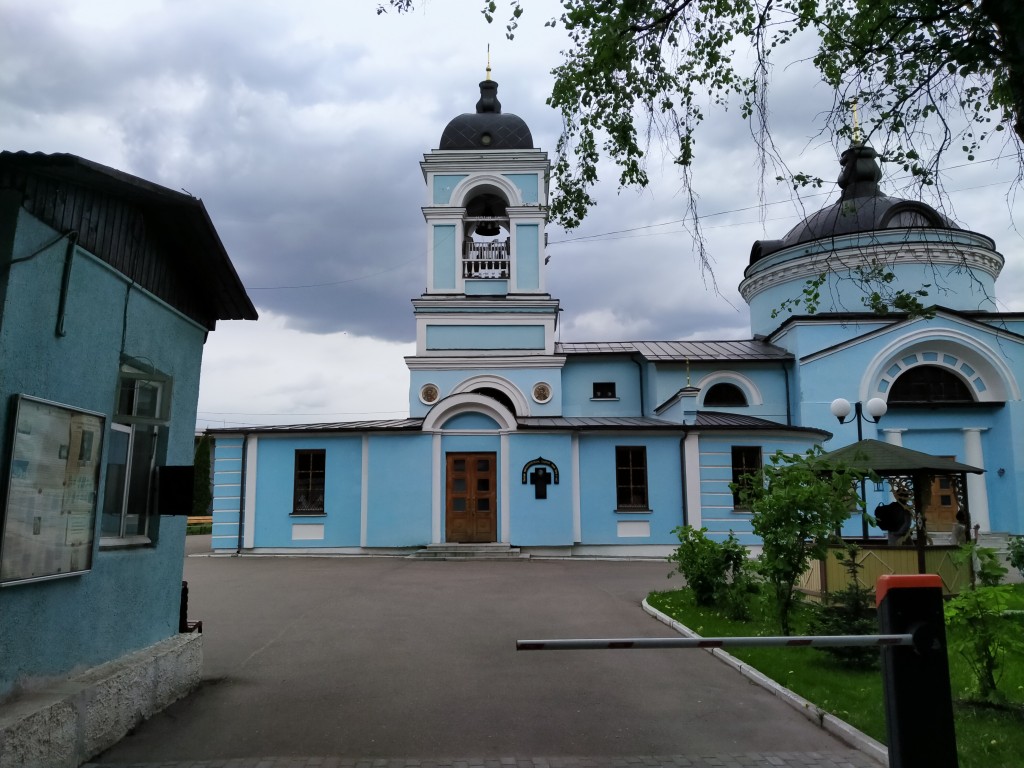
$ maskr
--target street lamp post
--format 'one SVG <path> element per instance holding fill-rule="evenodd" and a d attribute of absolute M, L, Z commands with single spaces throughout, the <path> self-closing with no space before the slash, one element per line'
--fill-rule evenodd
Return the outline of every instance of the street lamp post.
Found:
<path fill-rule="evenodd" d="M 864 405 L 859 401 L 852 404 L 844 398 L 838 398 L 832 401 L 830 408 L 831 413 L 837 418 L 840 424 L 846 424 L 852 421 L 856 421 L 858 442 L 863 439 L 862 422 L 877 424 L 887 411 L 887 403 L 879 397 L 869 399 Z M 862 512 L 862 535 L 864 542 L 868 541 L 868 528 L 866 508 L 866 490 L 865 481 L 862 477 L 860 482 L 861 498 L 864 508 Z"/>

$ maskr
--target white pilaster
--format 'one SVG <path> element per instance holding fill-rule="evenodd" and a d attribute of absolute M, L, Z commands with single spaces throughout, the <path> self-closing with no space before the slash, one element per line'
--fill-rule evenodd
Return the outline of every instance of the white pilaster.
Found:
<path fill-rule="evenodd" d="M 571 474 L 573 543 L 581 543 L 582 539 L 581 506 L 581 492 L 579 446 L 579 433 L 573 433 L 571 439 Z"/>
<path fill-rule="evenodd" d="M 441 532 L 442 508 L 442 482 L 443 478 L 442 457 L 442 437 L 440 433 L 434 433 L 432 440 L 432 527 L 431 533 L 433 543 L 442 543 Z"/>
<path fill-rule="evenodd" d="M 899 428 L 897 429 L 885 429 L 879 430 L 884 434 L 886 442 L 893 445 L 903 447 L 902 433 L 908 430 Z"/>
<path fill-rule="evenodd" d="M 246 444 L 246 451 L 245 464 L 246 468 L 245 485 L 245 495 L 243 533 L 243 547 L 250 549 L 254 547 L 255 533 L 256 486 L 258 457 L 258 437 L 248 436 Z"/>
<path fill-rule="evenodd" d="M 503 432 L 500 437 L 500 457 L 501 477 L 499 510 L 501 517 L 500 543 L 510 543 L 510 521 L 511 503 L 510 482 L 511 478 L 510 463 L 510 438 L 508 433 Z"/>
<path fill-rule="evenodd" d="M 362 451 L 361 460 L 361 484 L 360 507 L 360 547 L 367 547 L 368 515 L 369 468 L 369 436 L 365 434 L 362 436 L 361 447 Z"/>
<path fill-rule="evenodd" d="M 700 486 L 700 470 L 699 435 L 694 432 L 688 432 L 685 438 L 684 445 L 684 460 L 686 483 L 684 491 L 686 496 L 687 523 L 691 526 L 699 529 L 702 524 L 702 516 Z"/>
<path fill-rule="evenodd" d="M 987 492 L 987 484 L 984 475 L 967 474 L 967 491 L 969 508 L 972 524 L 980 526 L 980 532 L 986 533 L 991 531 L 990 513 Z M 963 428 L 964 448 L 964 463 L 980 468 L 985 468 L 981 434 L 985 428 Z"/>

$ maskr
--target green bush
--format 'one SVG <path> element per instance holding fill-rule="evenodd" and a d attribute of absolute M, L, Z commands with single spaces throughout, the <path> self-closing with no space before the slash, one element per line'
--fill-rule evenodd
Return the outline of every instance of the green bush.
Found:
<path fill-rule="evenodd" d="M 1008 543 L 1009 547 L 1009 561 L 1012 567 L 1016 568 L 1022 577 L 1024 577 L 1024 536 L 1011 536 Z"/>
<path fill-rule="evenodd" d="M 847 586 L 842 590 L 826 593 L 821 605 L 817 606 L 809 625 L 809 632 L 816 635 L 865 635 L 875 633 L 878 628 L 876 611 L 873 600 L 873 592 L 862 585 L 858 578 L 863 565 L 858 559 L 860 548 L 854 544 L 848 544 L 845 551 L 835 551 L 835 557 L 842 565 L 848 576 Z M 815 648 L 831 656 L 841 663 L 854 668 L 869 669 L 877 666 L 880 660 L 879 648 L 862 646 L 825 647 Z"/>
<path fill-rule="evenodd" d="M 1014 615 L 1007 611 L 1012 588 L 999 583 L 1008 570 L 1000 564 L 994 550 L 967 543 L 960 550 L 956 559 L 961 562 L 971 560 L 974 566 L 977 584 L 973 584 L 945 605 L 945 616 L 951 636 L 949 647 L 963 658 L 973 678 L 974 692 L 983 702 L 997 703 L 1004 701 L 1005 697 L 999 686 L 1003 671 L 1011 660 L 1024 658 L 1024 634 Z"/>
<path fill-rule="evenodd" d="M 688 525 L 673 529 L 681 544 L 668 558 L 669 562 L 675 563 L 677 571 L 682 574 L 698 605 L 707 606 L 721 604 L 732 617 L 743 618 L 747 612 L 747 597 L 754 587 L 746 550 L 731 531 L 725 541 L 720 543 L 708 538 L 706 528 L 696 529 Z"/>

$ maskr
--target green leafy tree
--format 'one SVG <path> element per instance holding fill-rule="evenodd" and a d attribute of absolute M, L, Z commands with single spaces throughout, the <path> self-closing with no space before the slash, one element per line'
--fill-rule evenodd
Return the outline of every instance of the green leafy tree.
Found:
<path fill-rule="evenodd" d="M 786 49 L 790 59 L 811 59 L 818 78 L 833 89 L 835 102 L 819 127 L 841 143 L 870 140 L 886 160 L 900 166 L 922 185 L 934 185 L 946 150 L 961 149 L 966 160 L 974 160 L 981 147 L 997 137 L 1014 136 L 1007 143 L 1024 169 L 1024 13 L 1018 0 L 560 0 L 561 13 L 545 25 L 564 28 L 570 39 L 547 102 L 563 116 L 563 130 L 558 142 L 552 215 L 566 229 L 577 227 L 595 202 L 592 195 L 602 157 L 615 162 L 621 187 L 644 187 L 648 184 L 647 157 L 652 144 L 658 143 L 678 167 L 683 185 L 686 213 L 704 273 L 713 279 L 709 257 L 705 250 L 690 172 L 696 153 L 699 128 L 712 110 L 731 110 L 750 122 L 764 180 L 770 167 L 782 168 L 794 186 L 822 184 L 820 177 L 789 170 L 773 144 L 769 121 L 771 71 Z M 914 292 L 868 290 L 874 311 L 922 307 Z M 530 2 L 510 0 L 504 12 L 507 37 L 513 37 Z M 378 13 L 410 11 L 416 0 L 388 0 L 377 4 Z M 489 22 L 500 12 L 497 0 L 482 0 L 481 10 Z M 858 105 L 864 130 L 856 128 L 851 106 Z"/>
<path fill-rule="evenodd" d="M 210 478 L 211 460 L 210 452 L 212 440 L 208 435 L 204 434 L 196 439 L 194 458 L 194 483 L 192 516 L 205 516 L 209 514 L 210 507 L 212 500 L 212 494 Z"/>
<path fill-rule="evenodd" d="M 801 454 L 789 454 L 779 451 L 770 457 L 769 462 L 751 483 L 737 484 L 742 503 L 751 509 L 753 532 L 762 539 L 762 551 L 759 557 L 759 569 L 774 597 L 782 634 L 790 635 L 792 611 L 798 599 L 797 584 L 812 561 L 826 557 L 828 544 L 836 539 L 841 525 L 860 504 L 856 486 L 863 473 L 830 464 L 819 446 Z"/>

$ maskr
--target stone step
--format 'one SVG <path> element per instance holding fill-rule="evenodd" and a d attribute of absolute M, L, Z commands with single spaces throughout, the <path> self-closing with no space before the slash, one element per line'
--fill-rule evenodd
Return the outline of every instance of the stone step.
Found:
<path fill-rule="evenodd" d="M 525 559 L 530 555 L 523 554 L 519 548 L 514 548 L 507 544 L 493 543 L 473 544 L 446 543 L 442 544 L 431 544 L 408 556 L 415 559 L 444 560 L 452 560 L 479 559 L 494 560 Z"/>

